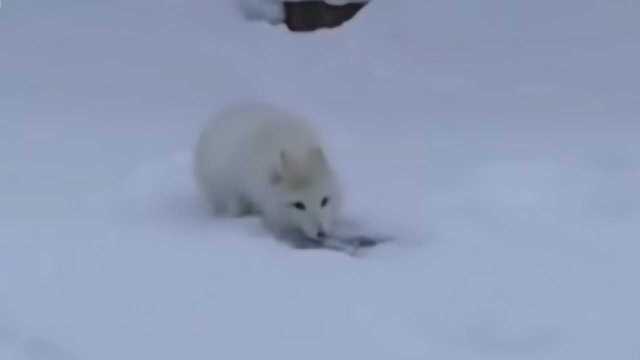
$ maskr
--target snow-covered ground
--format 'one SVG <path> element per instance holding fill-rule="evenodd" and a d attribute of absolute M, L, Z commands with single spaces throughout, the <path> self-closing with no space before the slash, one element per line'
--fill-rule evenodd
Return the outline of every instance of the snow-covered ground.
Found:
<path fill-rule="evenodd" d="M 84 1 L 4 0 L 0 12 L 0 360 L 223 359 L 640 359 L 640 71 L 640 8 L 637 2 L 584 0 L 511 2 L 500 1 L 376 0 L 342 28 L 297 35 L 261 22 L 247 22 L 231 0 L 144 0 Z M 295 251 L 271 239 L 256 219 L 222 220 L 210 218 L 198 197 L 190 173 L 190 148 L 210 112 L 239 99 L 265 99 L 309 115 L 325 135 L 349 193 L 348 213 L 362 228 L 392 234 L 396 240 L 355 259 L 332 251 Z"/>

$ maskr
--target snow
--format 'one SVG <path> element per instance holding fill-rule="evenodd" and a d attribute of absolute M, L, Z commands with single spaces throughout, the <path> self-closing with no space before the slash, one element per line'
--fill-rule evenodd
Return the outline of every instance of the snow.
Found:
<path fill-rule="evenodd" d="M 289 34 L 284 27 L 246 21 L 232 1 L 127 1 L 95 2 L 22 0 L 3 2 L 0 19 L 0 360 L 257 358 L 306 359 L 349 358 L 384 359 L 636 359 L 640 354 L 640 292 L 637 281 L 640 226 L 640 136 L 639 9 L 633 2 L 570 1 L 548 2 L 373 1 L 343 27 L 306 34 Z M 334 251 L 293 250 L 272 239 L 255 219 L 218 220 L 208 216 L 191 179 L 190 150 L 209 113 L 239 99 L 265 99 L 309 115 L 325 136 L 347 189 L 349 217 L 367 231 L 393 234 L 394 240 L 356 259 Z"/>
<path fill-rule="evenodd" d="M 283 22 L 285 17 L 283 5 L 281 1 L 277 0 L 237 0 L 238 8 L 248 20 L 264 20 L 275 25 Z"/>

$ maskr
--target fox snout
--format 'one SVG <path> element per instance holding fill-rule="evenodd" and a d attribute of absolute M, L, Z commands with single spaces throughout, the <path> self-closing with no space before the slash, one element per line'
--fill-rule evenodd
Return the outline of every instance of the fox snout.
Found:
<path fill-rule="evenodd" d="M 305 228 L 304 231 L 308 237 L 318 240 L 323 240 L 325 239 L 329 236 L 329 232 L 326 226 L 321 225 L 317 225 L 310 228 Z"/>

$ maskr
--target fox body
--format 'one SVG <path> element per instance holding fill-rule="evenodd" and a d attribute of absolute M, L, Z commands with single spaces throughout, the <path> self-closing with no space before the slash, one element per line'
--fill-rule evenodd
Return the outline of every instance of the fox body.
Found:
<path fill-rule="evenodd" d="M 240 216 L 250 214 L 259 214 L 269 229 L 279 234 L 290 232 L 300 232 L 312 239 L 321 240 L 331 235 L 341 204 L 341 196 L 336 178 L 317 135 L 302 117 L 271 105 L 256 103 L 231 105 L 213 118 L 200 135 L 195 152 L 195 176 L 200 189 L 216 214 L 223 216 Z"/>

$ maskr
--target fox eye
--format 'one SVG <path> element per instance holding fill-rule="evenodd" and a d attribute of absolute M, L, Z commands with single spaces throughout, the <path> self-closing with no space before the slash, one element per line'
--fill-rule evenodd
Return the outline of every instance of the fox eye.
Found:
<path fill-rule="evenodd" d="M 323 197 L 323 199 L 321 201 L 321 207 L 325 207 L 329 202 L 329 197 Z"/>
<path fill-rule="evenodd" d="M 300 202 L 294 202 L 290 205 L 297 209 L 302 211 L 306 210 L 306 207 L 304 203 Z"/>

